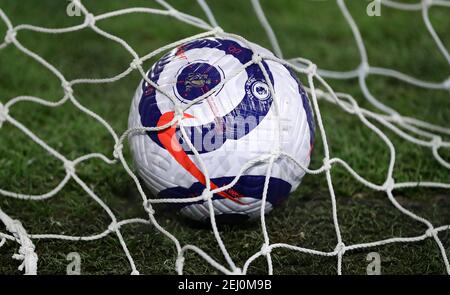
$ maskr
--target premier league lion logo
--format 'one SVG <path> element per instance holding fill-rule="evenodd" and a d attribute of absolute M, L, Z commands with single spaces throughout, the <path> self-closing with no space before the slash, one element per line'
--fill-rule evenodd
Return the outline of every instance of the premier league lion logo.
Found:
<path fill-rule="evenodd" d="M 211 79 L 209 79 L 208 74 L 192 73 L 190 73 L 184 83 L 185 87 L 186 87 L 186 91 L 190 91 L 192 87 L 198 88 L 202 88 L 206 86 L 209 88 L 211 84 Z"/>

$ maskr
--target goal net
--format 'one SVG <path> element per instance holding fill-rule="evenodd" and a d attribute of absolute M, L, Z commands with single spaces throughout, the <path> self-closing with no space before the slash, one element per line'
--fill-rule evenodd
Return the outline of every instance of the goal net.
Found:
<path fill-rule="evenodd" d="M 408 189 L 450 189 L 450 184 L 424 180 L 420 177 L 406 181 L 396 181 L 393 175 L 398 153 L 392 137 L 426 148 L 443 169 L 450 169 L 450 163 L 441 151 L 450 147 L 450 141 L 446 140 L 450 133 L 448 126 L 440 126 L 409 116 L 380 100 L 370 92 L 366 79 L 370 75 L 384 76 L 418 87 L 437 91 L 450 90 L 450 78 L 440 82 L 425 81 L 392 69 L 372 66 L 369 60 L 364 39 L 344 0 L 336 0 L 340 12 L 351 30 L 359 54 L 360 64 L 355 70 L 342 72 L 322 69 L 312 61 L 302 57 L 286 58 L 276 36 L 283 33 L 274 31 L 259 0 L 250 0 L 255 14 L 270 41 L 275 56 L 254 55 L 251 64 L 258 64 L 263 72 L 262 60 L 273 60 L 291 68 L 305 81 L 323 151 L 322 156 L 316 153 L 312 156 L 323 158 L 322 165 L 316 168 L 303 167 L 293 156 L 282 150 L 275 150 L 257 159 L 253 159 L 243 166 L 241 172 L 229 185 L 213 189 L 208 179 L 206 189 L 200 196 L 178 199 L 163 199 L 167 203 L 206 200 L 209 206 L 212 232 L 223 257 L 217 257 L 194 244 L 184 244 L 158 220 L 155 204 L 163 201 L 150 197 L 122 151 L 130 136 L 146 132 L 155 132 L 169 127 L 174 123 L 183 124 L 180 115 L 187 109 L 178 108 L 174 110 L 177 116 L 165 126 L 129 129 L 119 134 L 107 120 L 81 103 L 77 98 L 76 85 L 89 84 L 115 83 L 136 71 L 160 92 L 164 90 L 147 78 L 143 63 L 186 42 L 206 37 L 228 37 L 238 39 L 251 48 L 251 44 L 244 38 L 222 29 L 206 0 L 192 1 L 204 11 L 204 16 L 195 16 L 176 9 L 168 1 L 156 0 L 160 8 L 132 7 L 95 15 L 79 0 L 72 0 L 67 8 L 81 13 L 85 21 L 75 26 L 60 28 L 50 28 L 17 23 L 0 7 L 0 18 L 6 27 L 4 42 L 0 44 L 0 56 L 5 48 L 13 47 L 45 68 L 60 81 L 65 95 L 56 102 L 34 96 L 0 97 L 0 127 L 7 124 L 18 130 L 53 157 L 65 168 L 65 175 L 53 189 L 43 194 L 31 194 L 3 189 L 0 182 L 0 195 L 3 200 L 10 198 L 21 199 L 27 202 L 45 202 L 59 194 L 70 181 L 75 183 L 110 217 L 110 225 L 102 232 L 92 235 L 72 235 L 64 233 L 34 233 L 27 230 L 27 224 L 22 223 L 20 214 L 2 209 L 0 204 L 0 219 L 4 225 L 4 230 L 0 234 L 0 248 L 6 249 L 5 244 L 16 244 L 16 253 L 12 253 L 11 263 L 18 259 L 19 269 L 26 274 L 38 274 L 38 240 L 64 240 L 68 243 L 99 240 L 109 236 L 116 236 L 129 263 L 131 275 L 140 273 L 123 232 L 124 228 L 134 224 L 143 224 L 151 228 L 151 232 L 159 232 L 172 242 L 176 251 L 175 272 L 183 274 L 186 252 L 193 252 L 220 272 L 226 274 L 246 274 L 253 262 L 262 256 L 266 261 L 269 275 L 273 273 L 273 257 L 277 255 L 274 251 L 281 248 L 310 255 L 335 257 L 337 262 L 337 273 L 342 274 L 343 257 L 346 253 L 357 250 L 379 247 L 389 244 L 413 243 L 431 239 L 438 249 L 446 272 L 450 274 L 448 250 L 439 234 L 450 230 L 450 224 L 436 224 L 401 205 L 396 196 L 397 191 Z M 336 243 L 334 249 L 324 250 L 302 247 L 301 243 L 295 244 L 272 242 L 266 225 L 266 215 L 260 214 L 260 226 L 263 242 L 257 252 L 247 258 L 244 264 L 237 264 L 229 248 L 224 241 L 215 220 L 212 201 L 213 194 L 229 189 L 255 161 L 265 161 L 268 165 L 261 209 L 262 213 L 266 201 L 268 183 L 273 163 L 280 157 L 290 158 L 293 165 L 309 174 L 322 175 L 326 180 Z M 342 236 L 332 172 L 335 166 L 340 166 L 357 181 L 369 189 L 384 193 L 393 207 L 407 217 L 424 225 L 425 231 L 418 236 L 394 236 L 382 240 L 352 244 L 346 243 Z M 129 53 L 130 67 L 113 77 L 93 79 L 89 78 L 69 79 L 52 64 L 20 42 L 18 36 L 26 31 L 47 34 L 69 34 L 86 28 L 122 47 Z M 110 155 L 96 152 L 73 158 L 60 152 L 57 147 L 46 142 L 11 114 L 11 110 L 22 102 L 27 102 L 57 109 L 67 104 L 71 104 L 105 128 L 114 141 Z M 389 152 L 386 174 L 381 182 L 374 182 L 362 176 L 344 159 L 333 156 L 327 136 L 331 130 L 324 125 L 319 102 L 328 104 L 355 117 L 386 146 Z M 127 14 L 162 15 L 198 28 L 203 32 L 166 45 L 141 56 L 122 38 L 106 31 L 98 26 L 100 22 Z M 148 218 L 119 219 L 101 195 L 76 173 L 81 163 L 95 159 L 105 163 L 122 167 L 138 190 Z M 443 0 L 423 0 L 416 3 L 407 3 L 390 0 L 367 1 L 368 11 L 386 7 L 392 9 L 421 12 L 423 21 L 438 50 L 450 65 L 450 57 L 445 45 L 436 32 L 429 18 L 430 7 L 450 9 L 450 2 Z M 373 110 L 360 104 L 352 95 L 334 91 L 325 79 L 357 80 L 363 97 Z M 281 99 L 270 87 L 275 103 Z M 198 100 L 206 99 L 204 94 Z M 203 171 L 207 177 L 209 171 Z M 185 140 L 190 139 L 184 134 Z"/>

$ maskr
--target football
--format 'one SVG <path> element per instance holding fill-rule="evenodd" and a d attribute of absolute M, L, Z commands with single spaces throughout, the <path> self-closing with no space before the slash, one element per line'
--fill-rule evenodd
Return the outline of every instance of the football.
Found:
<path fill-rule="evenodd" d="M 136 169 L 147 186 L 157 198 L 173 198 L 180 199 L 201 196 L 205 189 L 209 177 L 211 190 L 219 188 L 236 181 L 232 187 L 214 194 L 212 200 L 215 219 L 220 222 L 239 222 L 260 217 L 265 182 L 269 164 L 268 157 L 274 150 L 281 151 L 273 162 L 268 185 L 264 212 L 268 212 L 283 202 L 300 184 L 305 172 L 296 165 L 291 158 L 308 167 L 314 140 L 314 118 L 306 92 L 292 70 L 286 66 L 269 57 L 275 57 L 270 51 L 255 44 L 229 38 L 210 38 L 195 40 L 177 47 L 160 58 L 145 75 L 158 86 L 158 90 L 143 79 L 137 88 L 131 107 L 129 118 L 129 128 L 142 127 L 162 127 L 173 121 L 177 109 L 183 109 L 182 124 L 175 123 L 162 130 L 130 135 L 129 141 Z M 194 202 L 177 203 L 176 208 L 186 217 L 200 221 L 208 221 L 210 216 L 208 202 L 202 199 Z M 259 64 L 254 62 L 254 55 L 262 57 Z"/>

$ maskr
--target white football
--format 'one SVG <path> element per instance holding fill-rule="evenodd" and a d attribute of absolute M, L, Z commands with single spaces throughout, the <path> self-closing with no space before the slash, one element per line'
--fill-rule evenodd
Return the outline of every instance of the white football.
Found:
<path fill-rule="evenodd" d="M 184 198 L 200 196 L 205 189 L 205 170 L 181 134 L 182 127 L 198 153 L 211 181 L 211 190 L 232 182 L 247 162 L 268 154 L 279 146 L 282 151 L 289 154 L 306 168 L 309 164 L 314 140 L 314 120 L 307 95 L 293 71 L 277 62 L 263 58 L 262 63 L 273 85 L 274 95 L 270 92 L 270 85 L 258 63 L 242 67 L 251 61 L 254 53 L 264 56 L 274 56 L 271 52 L 255 44 L 251 46 L 256 52 L 236 39 L 204 38 L 187 43 L 169 52 L 153 65 L 146 76 L 159 86 L 163 92 L 174 99 L 177 105 L 184 105 L 209 92 L 207 97 L 194 104 L 184 112 L 183 127 L 175 125 L 163 130 L 131 135 L 129 140 L 137 171 L 156 198 Z M 214 195 L 212 199 L 216 220 L 230 222 L 254 218 L 260 215 L 264 185 L 268 165 L 268 161 L 258 161 L 244 172 L 233 187 Z M 174 118 L 175 104 L 164 94 L 142 80 L 136 91 L 131 107 L 128 128 L 164 126 Z M 280 156 L 274 162 L 267 192 L 266 213 L 281 203 L 298 187 L 305 173 L 286 156 Z M 206 200 L 177 204 L 182 215 L 204 222 L 209 219 L 210 213 Z M 277 101 L 278 113 L 275 106 Z"/>

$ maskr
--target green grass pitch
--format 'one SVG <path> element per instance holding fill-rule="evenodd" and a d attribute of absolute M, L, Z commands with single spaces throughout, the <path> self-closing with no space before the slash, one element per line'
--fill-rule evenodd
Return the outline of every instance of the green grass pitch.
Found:
<path fill-rule="evenodd" d="M 334 1 L 281 0 L 260 1 L 280 41 L 285 57 L 306 57 L 323 69 L 352 70 L 360 63 L 359 56 L 351 31 Z M 382 6 L 380 17 L 370 17 L 365 13 L 368 1 L 348 0 L 347 4 L 360 29 L 368 51 L 370 64 L 394 69 L 424 80 L 443 81 L 449 76 L 449 68 L 426 29 L 419 12 L 406 12 Z M 338 215 L 345 244 L 368 242 L 396 236 L 413 236 L 423 234 L 425 227 L 397 211 L 383 193 L 375 192 L 361 185 L 339 166 L 334 166 L 332 172 L 337 199 Z M 25 31 L 18 34 L 19 41 L 57 67 L 67 79 L 111 77 L 127 68 L 133 59 L 123 48 L 87 29 L 73 33 L 53 35 Z M 331 212 L 331 204 L 324 175 L 306 175 L 303 183 L 287 202 L 266 217 L 271 243 L 282 242 L 331 252 L 336 244 Z M 0 196 L 0 208 L 12 217 L 20 220 L 29 233 L 61 233 L 73 235 L 88 235 L 104 231 L 110 222 L 108 215 L 71 180 L 63 190 L 51 199 L 40 202 L 18 200 Z M 14 105 L 10 114 L 51 146 L 71 159 L 87 153 L 98 152 L 111 156 L 114 143 L 105 128 L 81 112 L 69 102 L 58 108 L 49 108 L 27 102 Z M 6 123 L 0 129 L 0 188 L 16 192 L 39 194 L 51 190 L 65 175 L 64 166 L 10 124 Z M 332 104 L 321 101 L 320 106 L 333 157 L 341 157 L 363 176 L 378 183 L 384 180 L 388 165 L 389 151 L 379 138 L 357 119 Z M 90 242 L 68 242 L 56 240 L 35 240 L 39 274 L 65 273 L 67 264 L 66 255 L 74 250 L 81 254 L 81 269 L 83 274 L 129 274 L 131 269 L 115 235 L 111 235 L 101 240 Z M 375 250 L 381 254 L 382 274 L 445 274 L 445 267 L 435 242 L 429 239 L 419 243 L 397 244 L 346 253 L 343 259 L 343 274 L 365 274 L 367 265 L 366 255 Z M 0 103 L 20 95 L 33 95 L 55 102 L 64 95 L 59 80 L 45 68 L 11 45 L 0 51 Z M 426 90 L 389 78 L 370 76 L 367 81 L 371 92 L 383 102 L 404 114 L 444 126 L 450 126 L 450 100 L 448 91 Z M 132 14 L 97 22 L 99 27 L 124 39 L 142 56 L 164 45 L 201 31 L 169 17 L 144 14 Z M 90 160 L 77 167 L 77 174 L 108 204 L 119 219 L 147 216 L 134 184 L 120 165 L 108 165 L 98 160 Z M 116 83 L 74 86 L 75 96 L 82 104 L 107 120 L 119 135 L 126 130 L 130 102 L 141 77 L 135 72 Z M 173 243 L 151 226 L 131 225 L 122 228 L 125 240 L 141 273 L 175 274 L 176 253 Z M 430 149 L 418 147 L 405 141 L 386 129 L 382 129 L 395 144 L 397 155 L 394 177 L 397 181 L 420 180 L 450 182 L 450 173 L 433 159 Z M 83 23 L 83 17 L 67 17 L 65 1 L 30 1 L 0 0 L 0 6 L 15 25 L 25 23 L 49 27 L 62 27 Z M 248 1 L 208 0 L 219 23 L 225 31 L 239 34 L 270 49 L 270 45 Z M 450 195 L 448 191 L 436 189 L 406 189 L 393 192 L 400 203 L 413 212 L 428 219 L 436 226 L 450 224 Z M 198 245 L 221 263 L 225 263 L 210 228 L 190 224 L 163 205 L 157 205 L 156 219 L 182 242 Z M 336 274 L 336 257 L 326 258 L 277 249 L 273 251 L 274 273 L 299 274 Z M 225 244 L 239 266 L 258 250 L 263 241 L 260 224 L 256 222 L 236 227 L 222 226 L 221 231 Z M 154 1 L 89 1 L 82 1 L 92 13 L 97 14 L 121 8 L 139 6 L 159 8 Z M 450 49 L 450 10 L 445 8 L 431 8 L 430 15 L 433 25 L 446 46 Z M 10 258 L 17 249 L 17 243 L 7 242 L 0 250 L 0 274 L 19 274 L 17 261 Z M 327 79 L 335 90 L 352 94 L 361 106 L 374 110 L 364 99 L 356 80 L 338 81 Z M 207 263 L 189 251 L 186 258 L 185 272 L 203 274 L 218 273 Z M 203 17 L 203 13 L 195 1 L 170 1 L 180 11 Z M 321 139 L 317 138 L 310 167 L 320 167 L 323 155 Z M 266 259 L 260 258 L 248 268 L 251 274 L 267 273 Z M 450 256 L 449 230 L 439 234 Z M 4 23 L 0 21 L 0 39 L 6 30 Z M 144 63 L 144 68 L 149 68 L 156 59 Z M 130 152 L 127 148 L 124 153 L 131 164 Z M 450 150 L 445 150 L 443 156 L 450 160 Z M 306 84 L 305 76 L 299 78 Z"/>

